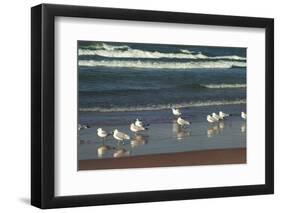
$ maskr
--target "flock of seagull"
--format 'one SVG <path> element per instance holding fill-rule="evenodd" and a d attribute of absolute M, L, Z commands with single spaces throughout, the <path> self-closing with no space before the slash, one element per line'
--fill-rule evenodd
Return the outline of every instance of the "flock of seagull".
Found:
<path fill-rule="evenodd" d="M 109 132 L 101 128 L 97 128 L 97 135 L 103 140 L 109 136 L 112 135 L 114 139 L 115 139 L 119 142 L 121 141 L 130 140 L 131 138 L 129 135 L 116 129 L 112 132 Z M 137 118 L 134 122 L 130 124 L 130 130 L 135 133 L 137 133 L 145 131 L 148 129 L 149 124 L 144 123 L 144 122 Z M 177 117 L 176 121 L 179 126 L 183 127 L 191 125 L 191 122 L 181 117 L 182 113 L 180 109 L 174 108 L 172 108 L 172 114 Z M 217 114 L 213 112 L 211 115 L 207 115 L 207 121 L 210 123 L 215 123 L 221 121 L 219 120 L 223 120 L 231 115 L 221 111 Z M 241 112 L 241 118 L 245 120 L 247 119 L 247 116 L 245 112 Z M 84 125 L 79 125 L 78 128 L 79 130 L 82 129 L 88 128 L 88 126 Z"/>
<path fill-rule="evenodd" d="M 97 131 L 97 135 L 104 140 L 107 137 L 111 135 L 113 135 L 113 139 L 114 138 L 118 141 L 130 140 L 131 139 L 130 136 L 125 133 L 122 132 L 117 129 L 116 129 L 112 132 L 108 132 L 105 130 L 101 128 L 98 128 Z M 137 118 L 134 122 L 130 124 L 130 130 L 135 133 L 141 132 L 147 130 L 149 125 L 150 124 L 146 124 L 142 121 Z"/>
<path fill-rule="evenodd" d="M 114 139 L 115 139 L 119 142 L 123 142 L 127 140 L 131 140 L 132 147 L 137 146 L 141 143 L 142 144 L 146 142 L 144 134 L 137 134 L 147 130 L 148 130 L 149 124 L 144 123 L 144 122 L 137 118 L 133 123 L 131 123 L 129 127 L 132 132 L 135 133 L 135 136 L 131 138 L 129 135 L 116 129 L 112 132 L 109 132 L 101 128 L 97 128 L 97 136 L 102 139 L 102 145 L 97 148 L 97 153 L 100 158 L 109 150 L 114 150 L 113 157 L 115 158 L 122 157 L 130 155 L 130 151 L 123 148 L 119 148 L 117 149 L 104 144 L 104 141 L 107 137 L 112 135 Z M 208 137 L 210 137 L 217 131 L 218 125 L 222 125 L 221 121 L 232 115 L 220 111 L 218 114 L 214 113 L 207 115 L 207 121 L 212 124 L 212 128 L 209 128 L 207 132 Z M 187 120 L 182 118 L 182 112 L 176 108 L 172 108 L 172 113 L 175 117 L 175 124 L 184 132 L 180 132 L 181 134 L 186 133 L 185 130 L 187 126 L 191 125 L 191 122 Z M 89 128 L 91 127 L 87 125 L 83 125 L 79 124 L 77 129 L 80 130 Z M 245 120 L 247 119 L 247 114 L 241 111 L 241 118 Z M 245 131 L 245 126 L 243 126 L 243 131 Z M 180 134 L 181 137 L 177 139 L 182 139 Z M 241 129 L 242 132 L 242 126 Z"/>

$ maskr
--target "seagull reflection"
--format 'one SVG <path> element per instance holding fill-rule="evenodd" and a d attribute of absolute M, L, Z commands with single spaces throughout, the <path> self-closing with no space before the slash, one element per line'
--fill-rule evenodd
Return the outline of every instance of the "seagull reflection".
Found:
<path fill-rule="evenodd" d="M 91 144 L 92 143 L 91 140 L 80 140 L 80 145 Z"/>
<path fill-rule="evenodd" d="M 113 154 L 113 156 L 114 158 L 125 157 L 130 155 L 130 151 L 125 150 L 127 149 L 121 148 L 119 149 L 117 149 Z"/>
<path fill-rule="evenodd" d="M 190 136 L 191 135 L 190 131 L 186 130 L 188 129 L 183 128 L 179 128 L 179 130 L 176 134 L 177 140 L 181 140 L 185 138 Z"/>
<path fill-rule="evenodd" d="M 177 119 L 174 119 L 172 123 L 172 131 L 173 133 L 177 133 L 178 132 L 180 127 L 177 123 Z"/>
<path fill-rule="evenodd" d="M 224 121 L 220 121 L 219 124 L 219 129 L 222 130 L 226 127 L 225 126 Z"/>
<path fill-rule="evenodd" d="M 210 138 L 220 133 L 219 129 L 219 125 L 214 125 L 210 127 L 209 127 L 207 131 L 207 137 Z"/>
<path fill-rule="evenodd" d="M 144 145 L 148 143 L 148 140 L 149 136 L 147 135 L 137 134 L 132 138 L 131 143 L 131 147 L 134 148 Z"/>
<path fill-rule="evenodd" d="M 98 147 L 97 150 L 97 154 L 99 158 L 103 157 L 108 151 L 112 149 L 110 146 L 106 145 L 102 145 Z"/>
<path fill-rule="evenodd" d="M 185 138 L 190 136 L 191 134 L 190 130 L 189 130 L 186 128 L 181 126 L 177 123 L 177 119 L 174 119 L 172 125 L 172 131 L 175 135 L 177 139 L 177 140 L 181 140 Z"/>
<path fill-rule="evenodd" d="M 242 133 L 245 133 L 247 129 L 246 123 L 244 123 L 242 124 L 240 129 Z"/>

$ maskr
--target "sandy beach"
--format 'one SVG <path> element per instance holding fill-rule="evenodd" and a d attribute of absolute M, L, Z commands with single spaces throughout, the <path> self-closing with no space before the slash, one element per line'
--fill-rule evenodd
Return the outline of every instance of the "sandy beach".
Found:
<path fill-rule="evenodd" d="M 246 163 L 246 148 L 239 148 L 237 149 L 224 149 L 216 150 L 200 151 L 184 152 L 169 154 L 162 154 L 139 156 L 133 156 L 129 157 L 115 158 L 92 160 L 80 160 L 78 166 L 79 170 L 115 169 L 128 168 L 138 168 L 153 167 L 186 166 L 206 165 L 229 164 L 237 164 Z"/>

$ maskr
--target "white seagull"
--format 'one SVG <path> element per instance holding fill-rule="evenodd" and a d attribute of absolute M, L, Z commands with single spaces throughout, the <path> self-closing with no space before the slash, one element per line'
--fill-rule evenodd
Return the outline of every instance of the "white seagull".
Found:
<path fill-rule="evenodd" d="M 247 118 L 247 114 L 243 112 L 241 112 L 241 119 L 242 117 L 245 121 Z"/>
<path fill-rule="evenodd" d="M 213 118 L 217 121 L 221 120 L 220 119 L 220 116 L 213 112 L 212 115 Z"/>
<path fill-rule="evenodd" d="M 191 123 L 189 121 L 185 120 L 180 117 L 177 119 L 177 123 L 181 126 L 190 125 Z"/>
<path fill-rule="evenodd" d="M 134 123 L 131 123 L 130 128 L 131 131 L 136 133 L 137 132 L 144 131 L 148 129 L 142 126 L 139 126 Z"/>
<path fill-rule="evenodd" d="M 210 115 L 207 115 L 207 121 L 210 123 L 214 123 L 218 121 Z"/>
<path fill-rule="evenodd" d="M 84 129 L 88 129 L 90 127 L 88 125 L 84 125 L 78 124 L 78 129 L 79 131 Z"/>
<path fill-rule="evenodd" d="M 224 119 L 225 117 L 229 117 L 230 115 L 231 114 L 227 114 L 221 111 L 220 110 L 219 115 L 220 119 Z"/>
<path fill-rule="evenodd" d="M 111 134 L 101 128 L 98 128 L 97 130 L 97 134 L 100 138 L 104 139 Z"/>
<path fill-rule="evenodd" d="M 180 116 L 182 114 L 179 109 L 173 108 L 172 107 L 172 111 L 173 115 L 178 116 Z"/>
<path fill-rule="evenodd" d="M 124 133 L 119 131 L 116 129 L 115 129 L 113 133 L 113 137 L 117 140 L 119 141 L 130 140 L 130 136 Z"/>
<path fill-rule="evenodd" d="M 139 127 L 144 127 L 149 126 L 149 124 L 145 124 L 140 120 L 137 118 L 134 124 Z"/>

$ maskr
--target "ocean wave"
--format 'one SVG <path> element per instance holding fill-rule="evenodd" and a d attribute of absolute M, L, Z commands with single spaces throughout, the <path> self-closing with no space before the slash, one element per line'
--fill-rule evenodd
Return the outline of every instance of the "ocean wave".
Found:
<path fill-rule="evenodd" d="M 78 91 L 81 93 L 95 95 L 118 95 L 127 94 L 125 95 L 134 94 L 146 93 L 163 92 L 169 91 L 182 92 L 192 92 L 195 90 L 219 89 L 233 89 L 246 88 L 246 84 L 202 84 L 191 83 L 187 84 L 174 85 L 166 86 L 168 85 L 163 86 L 163 85 L 150 86 L 146 87 L 134 85 L 127 85 L 123 88 L 121 87 L 117 89 L 115 87 L 101 88 L 100 87 L 93 90 L 81 89 Z"/>
<path fill-rule="evenodd" d="M 121 50 L 132 49 L 129 46 L 125 45 L 111 45 L 106 43 L 96 42 L 98 43 L 94 43 L 90 45 L 80 47 L 82 51 L 83 50 L 105 50 L 110 51 L 117 50 Z"/>
<path fill-rule="evenodd" d="M 187 50 L 180 50 L 180 52 L 176 53 L 177 52 L 171 53 L 167 53 L 156 51 L 152 51 L 136 49 L 133 49 L 127 46 L 115 46 L 107 45 L 103 44 L 103 48 L 98 49 L 94 49 L 90 48 L 89 49 L 83 48 L 79 48 L 78 53 L 79 56 L 98 56 L 110 58 L 132 58 L 159 59 L 163 58 L 176 59 L 189 59 L 220 60 L 218 59 L 231 60 L 244 61 L 247 59 L 246 58 L 239 56 L 235 55 L 223 56 L 209 56 L 205 55 L 200 52 L 196 52 Z"/>
<path fill-rule="evenodd" d="M 146 68 L 157 69 L 184 69 L 205 68 L 225 68 L 242 67 L 246 67 L 246 62 L 238 61 L 227 61 L 223 60 L 213 61 L 197 61 L 199 62 L 194 61 L 188 62 L 178 62 L 148 61 L 143 61 L 137 60 L 139 61 L 121 60 L 79 60 L 78 64 L 80 65 L 78 66 L 94 67 L 98 66 L 107 67 L 124 67 L 137 68 L 141 68 L 148 69 Z"/>
<path fill-rule="evenodd" d="M 230 101 L 226 100 L 220 101 L 214 101 L 194 102 L 187 103 L 173 104 L 165 104 L 146 106 L 140 106 L 124 107 L 120 107 L 104 108 L 100 107 L 84 108 L 79 108 L 79 111 L 88 112 L 124 112 L 143 111 L 150 111 L 163 110 L 170 109 L 173 107 L 180 108 L 195 107 L 210 106 L 229 105 L 246 104 L 246 100 L 244 99 L 242 100 L 234 100 Z"/>
<path fill-rule="evenodd" d="M 204 87 L 211 89 L 217 89 L 232 88 L 246 88 L 247 85 L 245 84 L 208 84 L 206 85 L 201 85 Z"/>
<path fill-rule="evenodd" d="M 104 43 L 102 43 L 102 45 L 103 49 L 112 51 L 113 50 L 119 50 L 132 49 L 128 46 L 126 45 L 112 45 Z"/>

